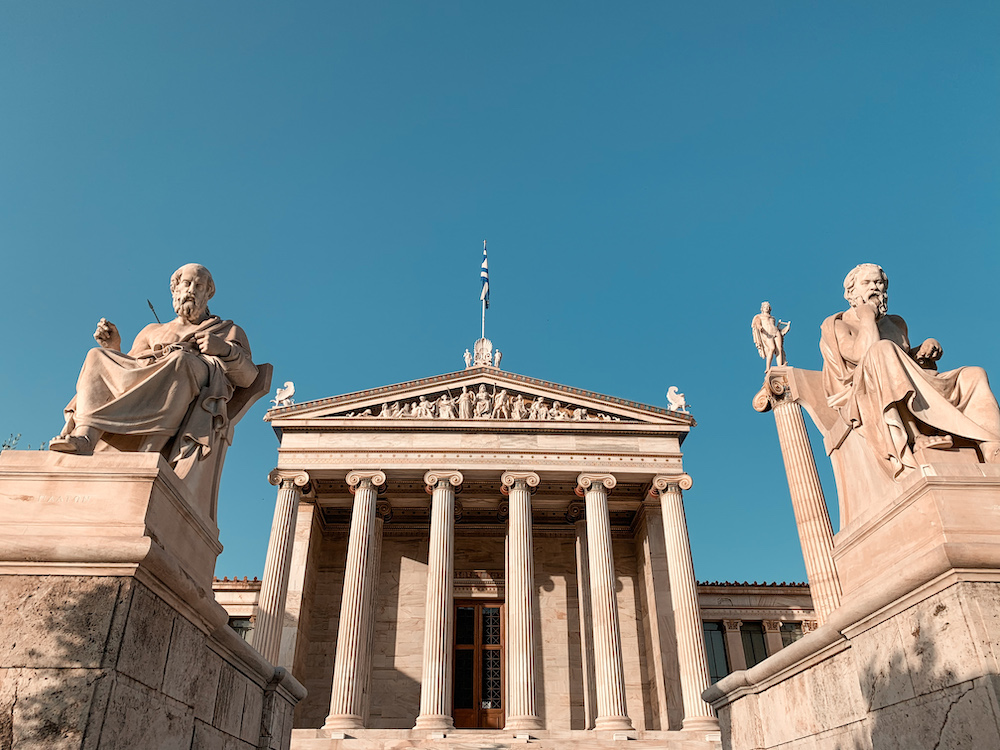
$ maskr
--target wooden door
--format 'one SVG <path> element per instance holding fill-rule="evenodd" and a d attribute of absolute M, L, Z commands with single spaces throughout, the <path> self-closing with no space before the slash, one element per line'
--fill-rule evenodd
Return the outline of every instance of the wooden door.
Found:
<path fill-rule="evenodd" d="M 504 707 L 504 649 L 503 604 L 499 601 L 480 601 L 456 601 L 455 626 L 453 697 L 453 716 L 456 728 L 483 728 L 502 729 L 505 722 Z"/>

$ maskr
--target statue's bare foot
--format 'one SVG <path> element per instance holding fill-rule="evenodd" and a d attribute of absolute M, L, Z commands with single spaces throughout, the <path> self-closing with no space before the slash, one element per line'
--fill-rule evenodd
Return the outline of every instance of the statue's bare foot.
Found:
<path fill-rule="evenodd" d="M 949 435 L 918 435 L 914 441 L 914 450 L 920 450 L 930 448 L 951 448 L 953 445 L 953 438 Z"/>
<path fill-rule="evenodd" d="M 51 439 L 49 443 L 49 450 L 59 452 L 81 454 L 85 455 L 92 453 L 92 447 L 91 442 L 88 437 L 69 435 L 67 436 L 58 436 Z"/>
<path fill-rule="evenodd" d="M 983 456 L 984 462 L 989 463 L 1000 463 L 1000 442 L 985 441 L 985 442 L 980 443 L 980 450 Z"/>

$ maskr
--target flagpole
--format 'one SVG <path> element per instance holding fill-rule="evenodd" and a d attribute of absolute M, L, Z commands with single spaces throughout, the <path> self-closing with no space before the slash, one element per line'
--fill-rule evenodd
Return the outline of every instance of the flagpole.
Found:
<path fill-rule="evenodd" d="M 483 299 L 482 306 L 482 333 L 481 337 L 485 340 L 485 319 L 486 303 Z"/>

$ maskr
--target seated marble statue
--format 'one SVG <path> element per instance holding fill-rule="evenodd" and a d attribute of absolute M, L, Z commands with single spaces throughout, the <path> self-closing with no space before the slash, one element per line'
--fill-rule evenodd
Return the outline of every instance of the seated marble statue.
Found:
<path fill-rule="evenodd" d="M 1000 449 L 1000 410 L 982 367 L 965 367 L 937 373 L 937 362 L 942 356 L 941 344 L 931 338 L 912 348 L 903 318 L 887 314 L 888 278 L 879 265 L 863 263 L 852 270 L 844 280 L 845 297 L 851 308 L 826 319 L 821 327 L 821 349 L 824 361 L 823 382 L 828 404 L 863 438 L 889 476 L 895 479 L 917 465 L 912 451 L 929 448 L 948 448 L 958 442 L 977 447 L 984 462 L 997 462 Z"/>
<path fill-rule="evenodd" d="M 173 321 L 148 325 L 139 333 L 127 355 L 121 351 L 121 337 L 115 325 L 102 318 L 94 335 L 100 346 L 89 351 L 77 382 L 76 395 L 65 410 L 66 424 L 61 434 L 50 442 L 50 450 L 84 455 L 97 449 L 162 452 L 173 465 L 182 459 L 204 459 L 228 436 L 227 404 L 236 389 L 251 386 L 257 375 L 246 335 L 240 327 L 209 312 L 208 303 L 216 291 L 210 271 L 195 263 L 179 268 L 172 276 L 169 284 L 177 317 Z"/>

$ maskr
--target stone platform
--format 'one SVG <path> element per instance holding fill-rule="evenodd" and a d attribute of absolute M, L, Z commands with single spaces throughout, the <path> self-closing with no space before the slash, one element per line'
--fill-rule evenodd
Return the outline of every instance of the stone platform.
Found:
<path fill-rule="evenodd" d="M 230 628 L 226 612 L 215 601 L 209 586 L 219 546 L 217 527 L 197 509 L 171 468 L 158 454 L 144 453 L 74 456 L 47 452 L 3 451 L 0 455 L 0 748 L 102 749 L 106 748 L 280 750 L 288 746 L 293 708 L 306 692 L 284 669 L 273 667 Z"/>
<path fill-rule="evenodd" d="M 414 730 L 356 730 L 350 738 L 336 739 L 321 736 L 324 730 L 306 729 L 295 729 L 292 734 L 291 750 L 407 750 L 411 748 L 423 750 L 503 750 L 523 748 L 542 750 L 636 750 L 656 748 L 662 750 L 720 750 L 721 744 L 718 732 L 712 733 L 685 731 L 634 731 L 623 733 L 575 730 L 557 731 L 538 730 L 522 735 L 502 730 L 454 730 L 442 738 L 435 738 L 428 733 Z"/>
<path fill-rule="evenodd" d="M 893 499 L 873 505 L 835 537 L 834 558 L 844 589 L 844 601 L 820 628 L 749 670 L 732 673 L 702 694 L 718 712 L 727 750 L 827 750 L 942 750 L 946 748 L 1000 749 L 1000 467 L 993 465 L 926 464 L 916 471 Z"/>

